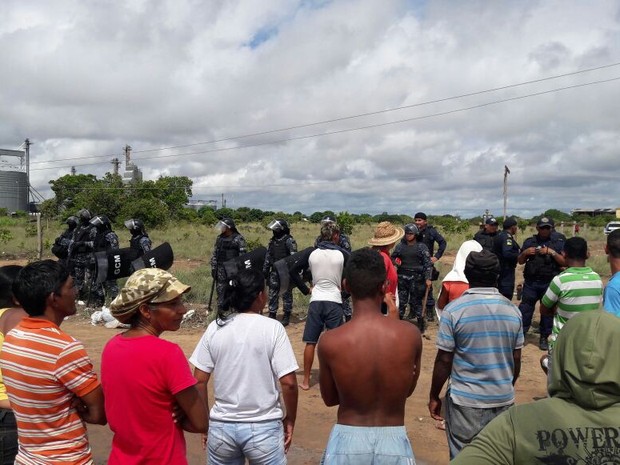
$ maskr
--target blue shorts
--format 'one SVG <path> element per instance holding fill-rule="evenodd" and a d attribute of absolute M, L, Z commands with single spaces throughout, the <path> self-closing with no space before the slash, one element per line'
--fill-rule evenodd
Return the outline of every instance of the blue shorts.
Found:
<path fill-rule="evenodd" d="M 329 329 L 333 329 L 343 324 L 344 311 L 341 303 L 329 301 L 315 301 L 310 303 L 306 322 L 302 339 L 303 342 L 309 344 L 316 344 L 324 328 Z"/>
<path fill-rule="evenodd" d="M 336 424 L 332 430 L 321 463 L 327 465 L 415 465 L 415 458 L 404 426 L 372 427 L 351 426 Z"/>

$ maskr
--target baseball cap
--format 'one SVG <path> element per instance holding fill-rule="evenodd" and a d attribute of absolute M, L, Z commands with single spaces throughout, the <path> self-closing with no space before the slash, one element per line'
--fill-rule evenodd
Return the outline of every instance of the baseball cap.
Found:
<path fill-rule="evenodd" d="M 189 291 L 191 287 L 182 283 L 170 273 L 164 270 L 156 268 L 143 268 L 133 273 L 128 279 L 118 295 L 110 304 L 110 309 L 113 316 L 122 323 L 129 321 L 138 310 L 141 304 L 146 303 L 163 303 L 171 301 Z"/>
<path fill-rule="evenodd" d="M 538 227 L 543 227 L 548 226 L 552 228 L 554 227 L 554 222 L 551 218 L 543 216 L 538 221 L 536 225 Z"/>
<path fill-rule="evenodd" d="M 503 229 L 507 229 L 517 225 L 517 222 L 515 218 L 511 217 L 507 218 L 506 218 L 503 223 Z"/>
<path fill-rule="evenodd" d="M 490 225 L 498 225 L 498 221 L 493 217 L 486 219 L 485 224 Z"/>
<path fill-rule="evenodd" d="M 414 219 L 420 219 L 427 220 L 427 215 L 425 213 L 421 212 L 416 212 L 414 216 Z"/>

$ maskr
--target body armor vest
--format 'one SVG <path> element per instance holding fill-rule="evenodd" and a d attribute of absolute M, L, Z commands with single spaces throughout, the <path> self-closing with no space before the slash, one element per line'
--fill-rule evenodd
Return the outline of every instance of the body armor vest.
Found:
<path fill-rule="evenodd" d="M 423 268 L 423 263 L 420 256 L 419 249 L 419 245 L 417 242 L 413 245 L 407 245 L 401 248 L 401 264 L 398 271 L 419 271 Z"/>
<path fill-rule="evenodd" d="M 279 239 L 272 239 L 269 248 L 269 250 L 274 262 L 284 258 L 289 255 L 289 252 L 286 244 L 289 237 L 290 236 L 286 235 Z"/>
<path fill-rule="evenodd" d="M 235 237 L 234 234 L 228 237 L 220 237 L 218 246 L 217 257 L 218 264 L 222 265 L 225 262 L 239 255 L 238 250 L 236 246 L 233 241 Z"/>

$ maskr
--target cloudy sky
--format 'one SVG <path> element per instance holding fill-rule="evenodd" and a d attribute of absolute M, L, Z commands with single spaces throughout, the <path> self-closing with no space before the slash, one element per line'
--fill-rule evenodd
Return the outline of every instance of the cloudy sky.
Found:
<path fill-rule="evenodd" d="M 0 148 L 17 149 L 26 137 L 31 140 L 31 184 L 45 196 L 50 196 L 48 181 L 76 170 L 101 176 L 112 170 L 111 159 L 124 159 L 122 148 L 129 143 L 133 159 L 148 180 L 164 176 L 190 176 L 195 199 L 226 199 L 228 206 L 310 213 L 330 209 L 334 211 L 453 214 L 470 217 L 487 210 L 502 215 L 504 166 L 508 166 L 508 214 L 532 216 L 549 208 L 620 208 L 620 1 L 614 0 L 501 1 L 348 0 L 154 0 L 98 1 L 76 0 L 2 0 L 0 30 Z"/>

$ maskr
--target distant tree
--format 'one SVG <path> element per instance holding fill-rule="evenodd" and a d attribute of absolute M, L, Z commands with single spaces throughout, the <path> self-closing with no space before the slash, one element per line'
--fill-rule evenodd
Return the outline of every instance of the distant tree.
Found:
<path fill-rule="evenodd" d="M 161 177 L 154 183 L 156 189 L 155 193 L 157 198 L 163 201 L 167 206 L 172 216 L 176 217 L 184 214 L 183 209 L 187 205 L 192 194 L 192 189 L 193 181 L 189 178 L 185 176 L 175 176 L 171 177 Z"/>
<path fill-rule="evenodd" d="M 554 221 L 558 222 L 565 221 L 571 221 L 572 219 L 571 215 L 568 213 L 555 209 L 550 209 L 546 211 L 540 216 L 544 216 L 551 217 Z"/>
<path fill-rule="evenodd" d="M 218 219 L 213 209 L 208 207 L 203 207 L 198 211 L 198 215 L 202 224 L 213 226 L 217 223 Z"/>
<path fill-rule="evenodd" d="M 97 181 L 96 176 L 89 174 L 79 174 L 75 175 L 66 175 L 54 180 L 48 181 L 55 196 L 54 199 L 56 206 L 56 213 L 60 212 L 61 206 L 63 206 L 70 210 L 78 210 L 77 206 L 74 201 L 74 198 L 83 191 L 91 189 L 96 185 Z"/>
<path fill-rule="evenodd" d="M 354 220 L 353 216 L 349 212 L 344 211 L 339 213 L 336 217 L 337 222 L 340 228 L 340 231 L 348 235 L 352 234 L 353 230 Z"/>
<path fill-rule="evenodd" d="M 233 209 L 227 208 L 221 208 L 215 211 L 215 216 L 220 220 L 224 218 L 235 218 L 235 212 Z"/>
<path fill-rule="evenodd" d="M 168 221 L 170 217 L 170 213 L 167 205 L 161 200 L 153 198 L 137 198 L 124 204 L 118 216 L 122 222 L 130 218 L 138 218 L 142 220 L 148 228 L 159 227 L 165 225 Z"/>

